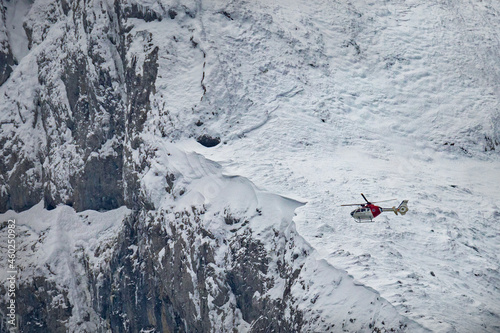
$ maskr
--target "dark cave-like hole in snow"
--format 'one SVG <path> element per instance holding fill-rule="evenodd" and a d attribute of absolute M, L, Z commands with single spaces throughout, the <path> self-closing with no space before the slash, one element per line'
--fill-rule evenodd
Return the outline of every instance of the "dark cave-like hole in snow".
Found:
<path fill-rule="evenodd" d="M 197 138 L 197 142 L 206 147 L 213 147 L 218 145 L 221 141 L 219 137 L 212 137 L 208 135 L 203 135 Z"/>

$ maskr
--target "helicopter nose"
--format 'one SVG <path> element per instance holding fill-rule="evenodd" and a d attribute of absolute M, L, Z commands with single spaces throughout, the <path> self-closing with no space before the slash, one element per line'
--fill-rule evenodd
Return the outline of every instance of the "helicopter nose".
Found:
<path fill-rule="evenodd" d="M 353 210 L 350 214 L 352 217 L 354 215 L 354 211 Z"/>

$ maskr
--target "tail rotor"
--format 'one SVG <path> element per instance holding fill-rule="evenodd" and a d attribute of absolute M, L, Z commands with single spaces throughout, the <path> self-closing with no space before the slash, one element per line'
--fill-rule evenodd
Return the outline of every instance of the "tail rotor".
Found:
<path fill-rule="evenodd" d="M 408 204 L 407 206 L 408 200 L 403 200 L 401 204 L 399 206 L 395 211 L 399 212 L 401 215 L 405 215 L 408 211 Z"/>

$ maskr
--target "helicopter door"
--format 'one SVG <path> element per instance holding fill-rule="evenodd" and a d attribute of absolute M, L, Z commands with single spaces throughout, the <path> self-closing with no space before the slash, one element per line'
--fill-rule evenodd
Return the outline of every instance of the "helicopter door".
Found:
<path fill-rule="evenodd" d="M 361 209 L 357 209 L 354 216 L 356 222 L 359 223 L 369 223 L 373 221 L 373 216 L 371 210 L 368 208 L 359 208 Z"/>
<path fill-rule="evenodd" d="M 376 206 L 371 206 L 373 207 L 370 207 L 371 212 L 374 218 L 381 214 L 382 211 L 381 211 L 380 207 Z"/>

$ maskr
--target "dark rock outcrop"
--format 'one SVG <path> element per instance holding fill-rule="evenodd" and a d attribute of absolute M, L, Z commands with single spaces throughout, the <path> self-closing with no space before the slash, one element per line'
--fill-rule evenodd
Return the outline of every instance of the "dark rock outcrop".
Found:
<path fill-rule="evenodd" d="M 8 53 L 2 52 L 0 52 L 0 85 L 2 85 L 9 77 L 12 72 L 12 66 L 14 66 L 14 60 L 13 56 L 9 49 Z"/>
<path fill-rule="evenodd" d="M 19 320 L 18 325 L 20 332 L 49 332 L 62 333 L 67 332 L 67 323 L 72 314 L 73 306 L 68 299 L 67 291 L 58 289 L 56 284 L 49 281 L 43 276 L 37 276 L 33 280 L 31 285 L 21 284 L 17 292 L 17 302 L 18 307 L 17 312 L 22 315 L 18 316 Z"/>
<path fill-rule="evenodd" d="M 77 214 L 69 208 L 58 207 L 58 212 L 54 212 L 55 224 L 38 233 L 26 226 L 19 226 L 20 256 L 31 259 L 23 260 L 23 275 L 30 279 L 20 279 L 16 294 L 18 326 L 21 332 L 227 332 L 234 331 L 257 332 L 296 332 L 307 331 L 334 332 L 341 325 L 344 331 L 402 332 L 410 322 L 387 311 L 388 304 L 380 301 L 377 295 L 347 281 L 347 275 L 339 275 L 332 267 L 324 266 L 318 271 L 318 262 L 311 258 L 310 249 L 296 232 L 293 226 L 284 224 L 281 229 L 272 227 L 277 221 L 268 221 L 268 226 L 255 233 L 252 223 L 235 214 L 230 214 L 236 222 L 227 226 L 224 216 L 194 205 L 190 210 L 176 211 L 170 209 L 130 211 L 123 221 L 117 220 L 113 229 L 119 233 L 92 240 L 91 250 L 80 241 L 71 246 L 54 242 L 54 236 L 61 237 L 68 226 L 88 225 L 89 232 L 99 220 L 87 221 L 86 213 Z M 66 218 L 72 216 L 77 220 L 67 225 Z M 0 306 L 6 308 L 6 298 L 1 298 Z M 346 290 L 352 290 L 353 296 L 345 295 Z M 0 292 L 6 294 L 5 286 L 0 286 Z M 5 324 L 0 331 L 7 332 Z"/>
<path fill-rule="evenodd" d="M 219 137 L 212 137 L 206 134 L 199 137 L 198 136 L 197 142 L 206 147 L 213 147 L 218 145 L 221 141 Z"/>

